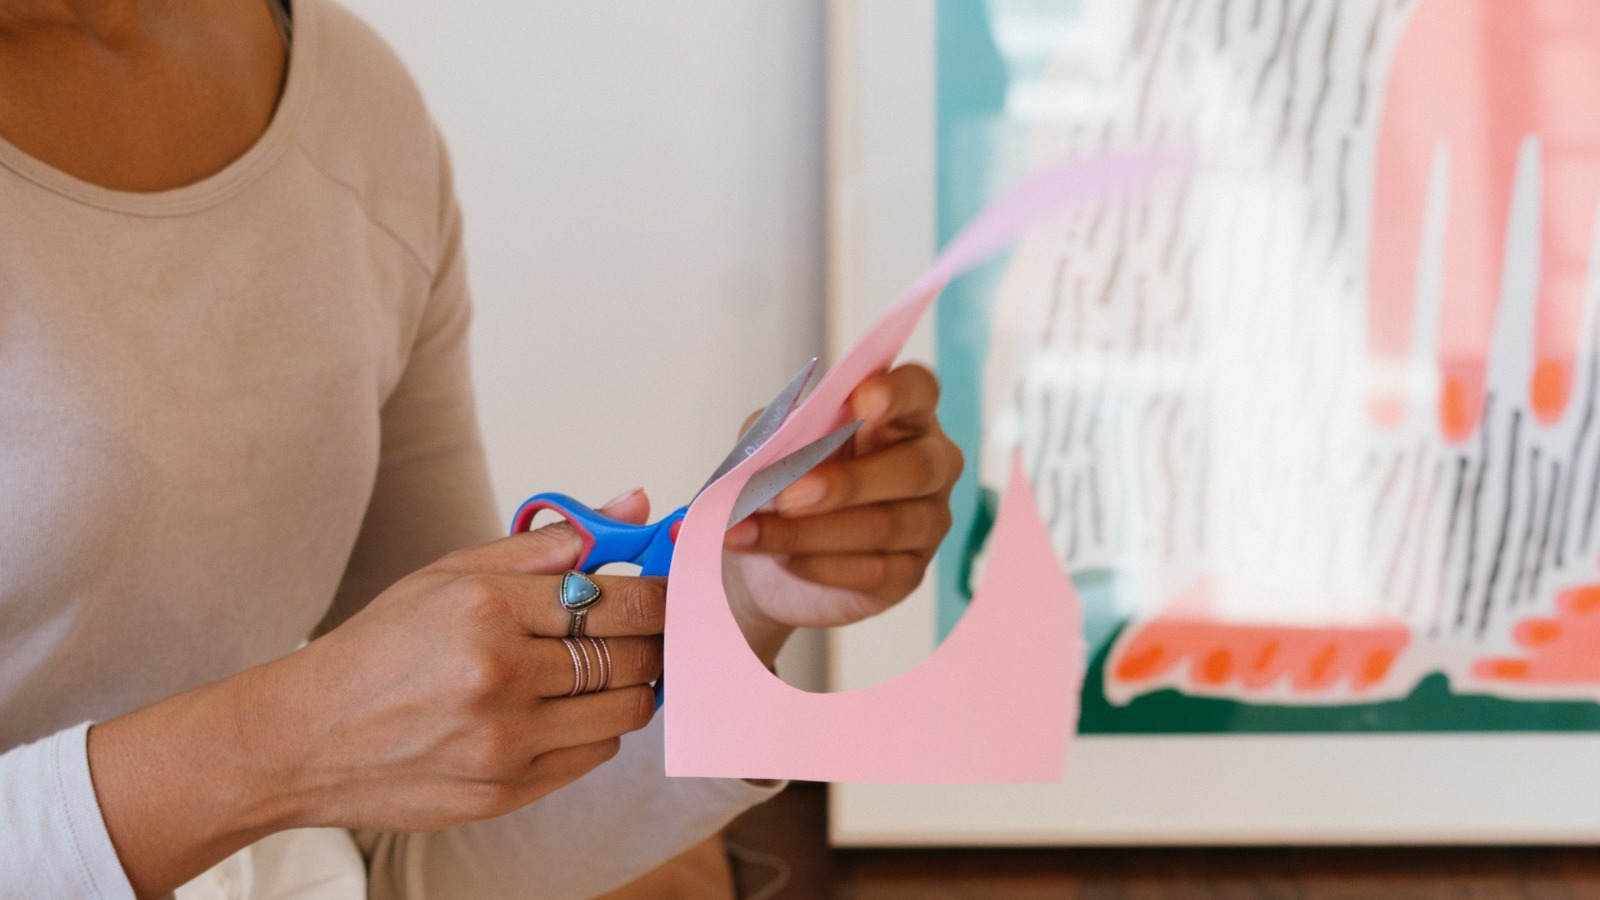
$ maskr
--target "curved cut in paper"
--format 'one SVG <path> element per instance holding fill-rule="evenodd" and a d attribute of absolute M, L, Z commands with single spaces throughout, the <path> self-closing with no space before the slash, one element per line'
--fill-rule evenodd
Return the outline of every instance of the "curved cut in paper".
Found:
<path fill-rule="evenodd" d="M 927 660 L 893 680 L 856 691 L 815 694 L 795 689 L 767 671 L 752 653 L 732 617 L 722 582 L 722 542 L 726 522 L 741 489 L 754 472 L 848 421 L 847 397 L 863 379 L 890 366 L 945 282 L 1005 248 L 1035 219 L 1111 193 L 1139 187 L 1183 165 L 1167 155 L 1106 157 L 1047 169 L 1020 184 L 974 220 L 906 294 L 831 371 L 811 397 L 763 448 L 697 497 L 680 530 L 669 589 L 666 635 L 666 761 L 667 775 L 893 783 L 1027 782 L 1059 781 L 1076 721 L 1084 664 L 1081 612 L 1072 584 L 1058 563 L 1020 463 L 1014 458 L 977 593 L 958 625 Z"/>

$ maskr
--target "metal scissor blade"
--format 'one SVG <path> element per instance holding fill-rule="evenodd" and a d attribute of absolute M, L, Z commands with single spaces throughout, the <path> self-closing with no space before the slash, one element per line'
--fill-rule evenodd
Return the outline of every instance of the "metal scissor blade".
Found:
<path fill-rule="evenodd" d="M 852 437 L 863 423 L 858 419 L 797 450 L 755 474 L 740 492 L 727 525 L 731 528 L 764 506 L 789 486 L 830 456 Z"/>
<path fill-rule="evenodd" d="M 741 435 L 737 443 L 702 487 L 701 491 L 737 466 L 763 445 L 787 419 L 813 377 L 818 364 L 818 358 L 812 358 L 758 415 Z"/>

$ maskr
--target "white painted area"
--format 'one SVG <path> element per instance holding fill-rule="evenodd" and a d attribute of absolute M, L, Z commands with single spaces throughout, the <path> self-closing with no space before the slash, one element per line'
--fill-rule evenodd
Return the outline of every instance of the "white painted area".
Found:
<path fill-rule="evenodd" d="M 675 2 L 512 0 L 459 4 L 414 0 L 344 0 L 386 37 L 412 69 L 451 148 L 467 225 L 467 250 L 476 303 L 474 370 L 497 496 L 506 516 L 530 493 L 559 489 L 596 505 L 634 486 L 645 486 L 662 511 L 686 501 L 731 444 L 745 415 L 768 399 L 823 342 L 824 23 L 822 5 L 810 0 L 679 0 Z M 821 654 L 813 640 L 808 652 L 787 655 L 780 665 L 788 676 L 816 685 Z"/>

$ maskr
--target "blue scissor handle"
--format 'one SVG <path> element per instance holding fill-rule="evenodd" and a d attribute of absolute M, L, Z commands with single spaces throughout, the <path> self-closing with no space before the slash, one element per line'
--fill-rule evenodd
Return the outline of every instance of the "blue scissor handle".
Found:
<path fill-rule="evenodd" d="M 511 534 L 528 531 L 537 513 L 548 509 L 565 518 L 580 536 L 582 548 L 578 561 L 578 570 L 589 574 L 610 563 L 629 563 L 641 565 L 641 576 L 664 576 L 669 574 L 679 524 L 687 512 L 687 507 L 681 507 L 656 522 L 644 525 L 622 522 L 607 516 L 564 494 L 549 492 L 536 495 L 523 502 L 514 517 Z M 660 708 L 664 699 L 663 680 L 657 680 L 654 690 L 656 707 Z"/>
<path fill-rule="evenodd" d="M 610 563 L 629 563 L 641 566 L 640 576 L 666 576 L 670 570 L 678 524 L 686 514 L 688 507 L 681 507 L 656 522 L 642 525 L 618 521 L 564 494 L 551 492 L 535 495 L 523 503 L 513 519 L 512 534 L 529 530 L 533 519 L 538 512 L 548 509 L 565 518 L 580 535 L 582 547 L 578 562 L 579 572 L 592 573 Z"/>

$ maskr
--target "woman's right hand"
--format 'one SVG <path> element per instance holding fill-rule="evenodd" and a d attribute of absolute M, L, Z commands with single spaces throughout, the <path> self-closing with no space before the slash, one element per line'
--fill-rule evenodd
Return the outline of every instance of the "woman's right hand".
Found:
<path fill-rule="evenodd" d="M 323 825 L 379 830 L 430 830 L 506 814 L 580 777 L 617 753 L 620 734 L 646 726 L 655 710 L 649 682 L 660 676 L 665 579 L 597 575 L 603 598 L 587 613 L 586 634 L 605 639 L 612 663 L 609 689 L 574 697 L 575 662 L 562 640 L 571 619 L 559 602 L 560 574 L 574 566 L 581 547 L 573 531 L 561 524 L 454 553 L 398 582 L 340 627 L 285 658 L 95 727 L 90 732 L 91 769 L 105 818 L 125 868 L 141 897 L 164 894 L 251 841 L 283 828 Z M 643 522 L 649 509 L 642 495 L 632 495 L 605 511 L 616 517 Z"/>

